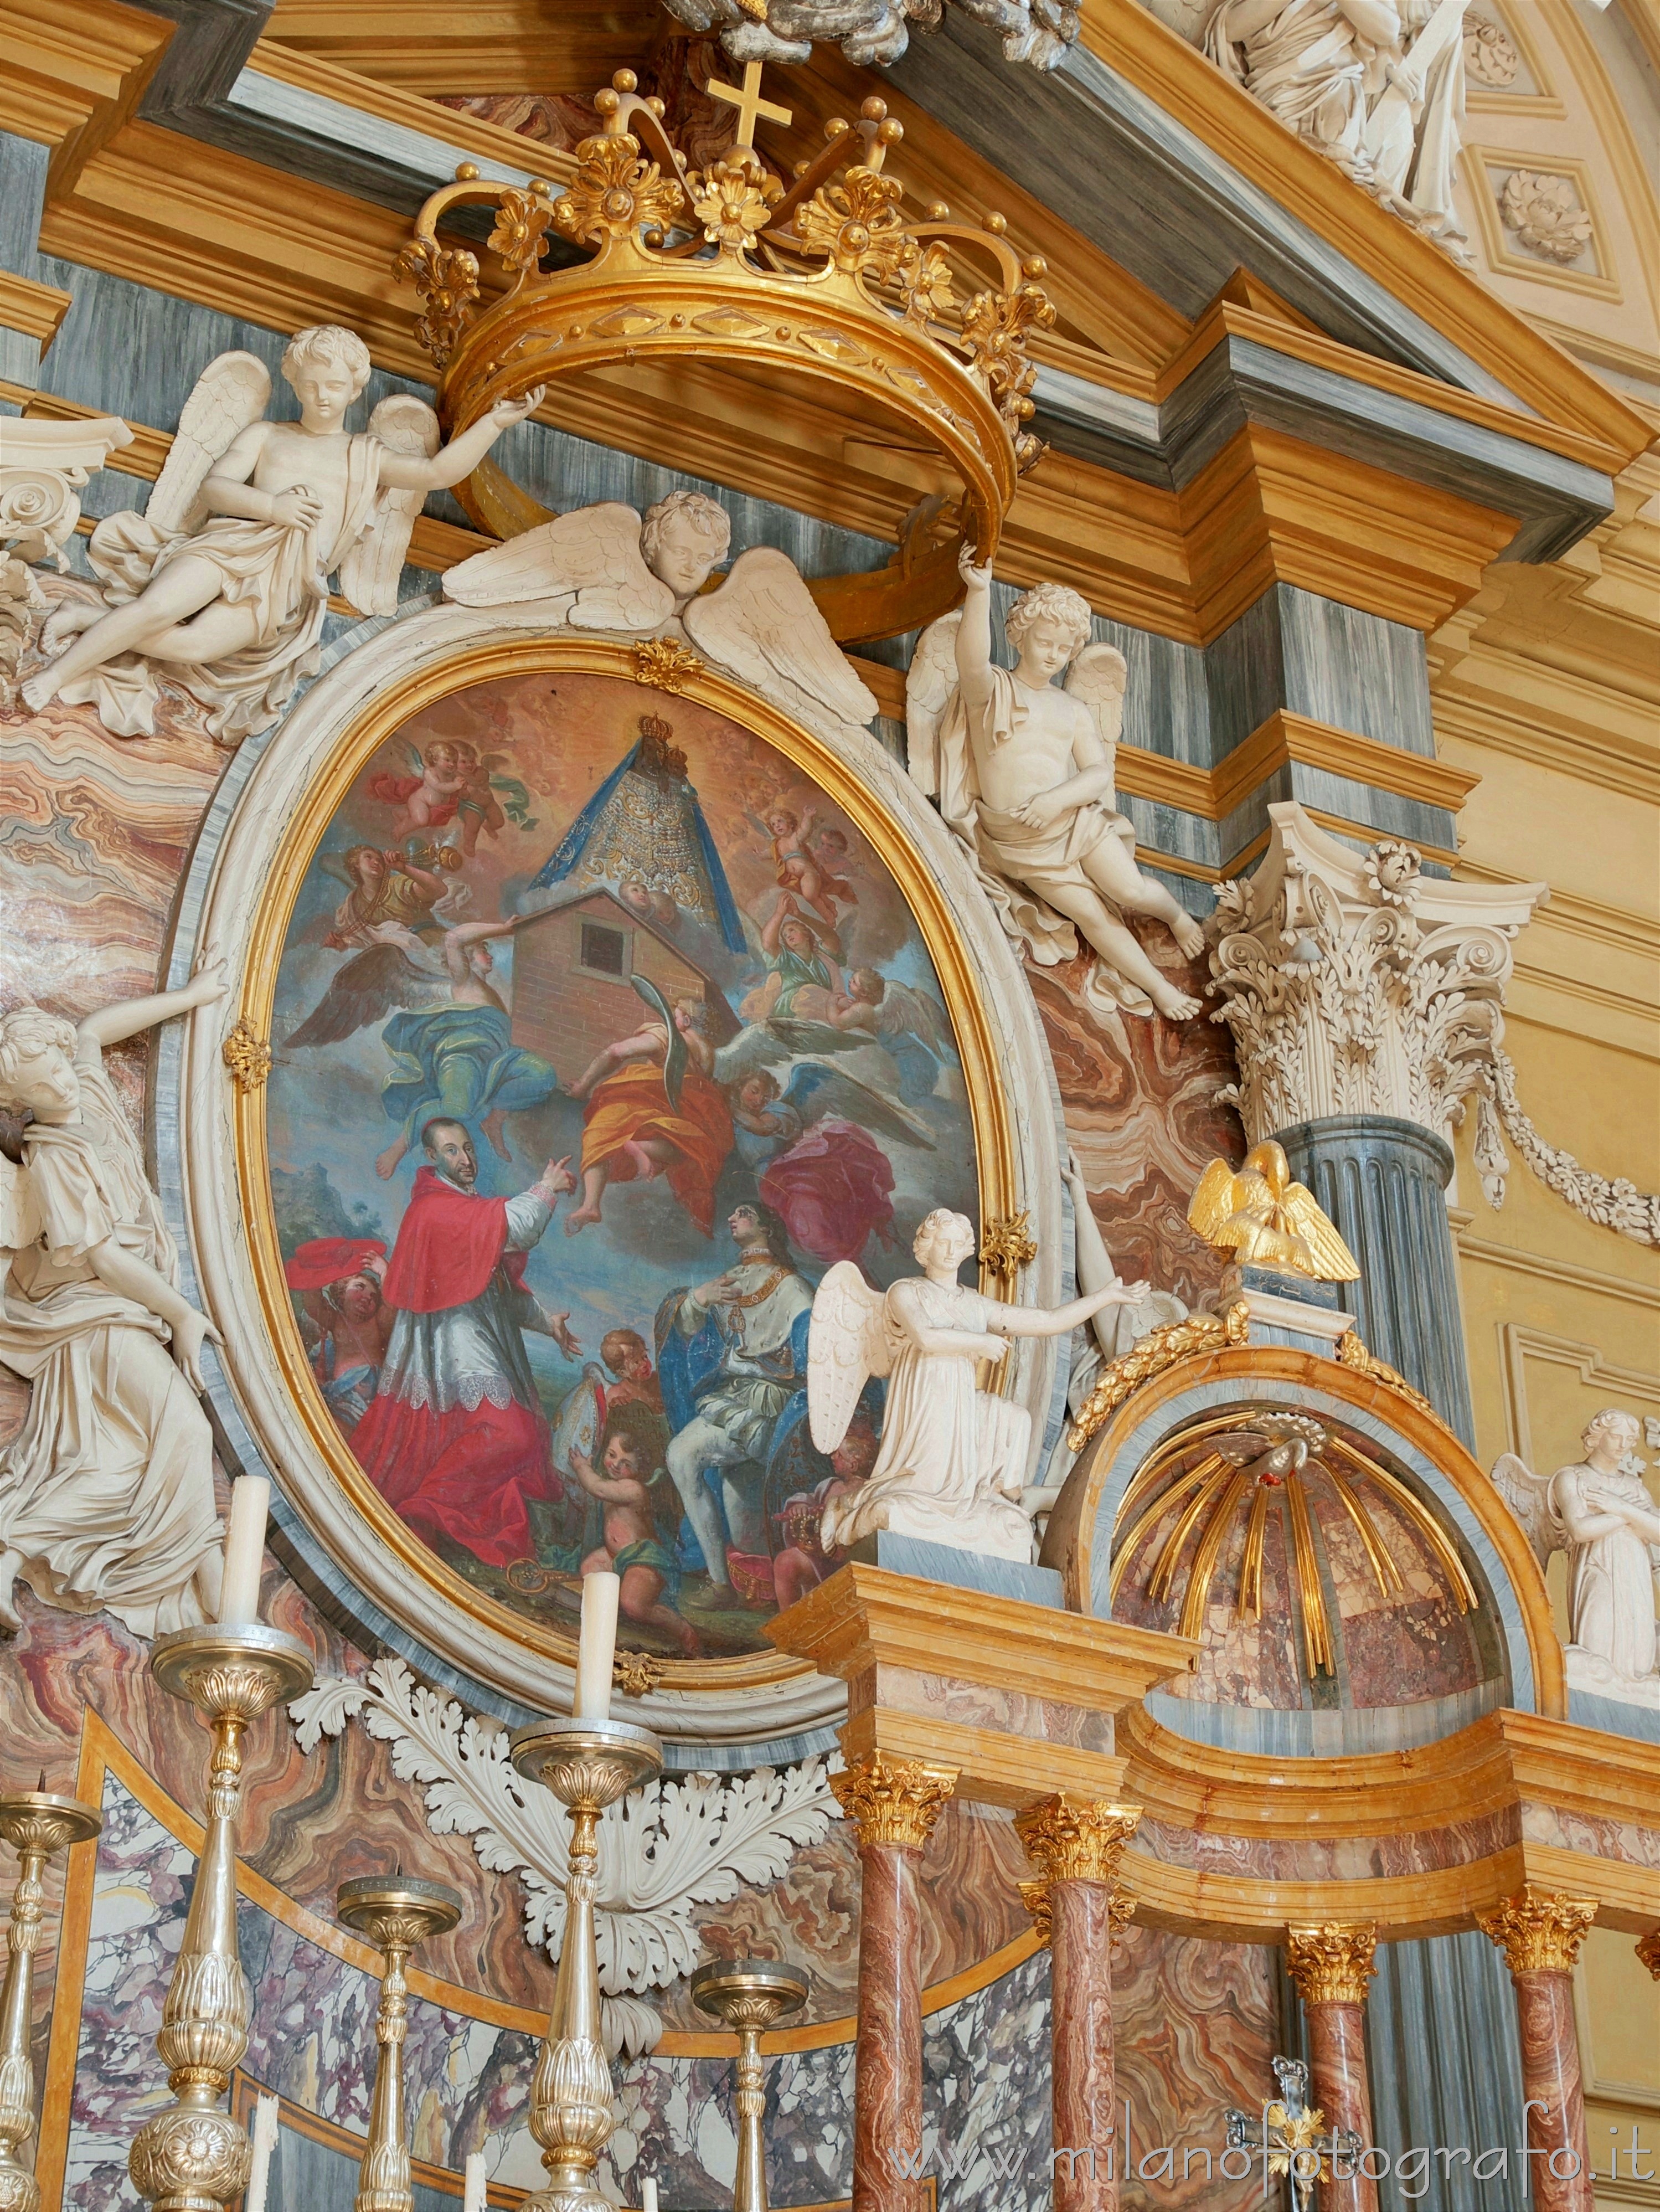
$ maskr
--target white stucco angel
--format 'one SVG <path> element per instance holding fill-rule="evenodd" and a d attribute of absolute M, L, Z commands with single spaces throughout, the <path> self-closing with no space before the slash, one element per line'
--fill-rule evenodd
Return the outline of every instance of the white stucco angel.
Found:
<path fill-rule="evenodd" d="M 1030 1416 L 1023 1407 L 976 1387 L 977 1363 L 1002 1361 L 1012 1336 L 1060 1336 L 1109 1305 L 1140 1303 L 1147 1286 L 1113 1282 L 1054 1310 L 1004 1304 L 957 1283 L 958 1269 L 977 1248 L 974 1230 L 966 1216 L 936 1208 L 922 1223 L 912 1249 L 924 1274 L 895 1282 L 884 1294 L 873 1291 L 855 1263 L 843 1261 L 828 1269 L 815 1297 L 809 1343 L 809 1413 L 812 1442 L 827 1455 L 841 1443 L 866 1381 L 873 1376 L 888 1379 L 879 1452 L 868 1481 L 827 1503 L 821 1534 L 824 1548 L 845 1546 L 881 1529 L 1025 1563 L 1032 1557 L 1031 1522 L 1021 1503 L 1030 1454 Z"/>
<path fill-rule="evenodd" d="M 1634 1416 L 1611 1407 L 1598 1412 L 1583 1433 L 1584 1458 L 1545 1478 L 1536 1474 L 1519 1456 L 1506 1452 L 1493 1464 L 1492 1480 L 1521 1522 L 1542 1568 L 1558 1549 L 1569 1554 L 1570 1642 L 1565 1653 L 1569 1686 L 1622 1701 L 1660 1707 L 1660 1655 L 1657 1651 L 1653 1572 L 1660 1565 L 1660 1511 L 1643 1480 L 1639 1424 Z"/>
<path fill-rule="evenodd" d="M 99 523 L 87 556 L 103 588 L 103 605 L 69 602 L 45 623 L 41 640 L 48 661 L 21 686 L 24 702 L 36 712 L 54 698 L 94 705 L 112 734 L 133 737 L 153 731 L 159 664 L 206 706 L 214 738 L 231 745 L 274 723 L 299 680 L 315 671 L 333 571 L 351 603 L 367 614 L 391 614 L 409 538 L 426 494 L 464 479 L 502 432 L 539 404 L 540 389 L 494 409 L 445 447 L 433 409 L 410 395 L 392 395 L 376 406 L 366 433 L 348 434 L 343 420 L 371 374 L 369 351 L 351 331 L 321 325 L 295 334 L 281 366 L 301 406 L 299 423 L 263 420 L 272 387 L 265 364 L 245 351 L 219 356 L 197 381 L 143 515 L 124 511 Z"/>
<path fill-rule="evenodd" d="M 619 501 L 573 510 L 450 569 L 443 580 L 446 596 L 464 605 L 484 607 L 533 603 L 550 626 L 636 638 L 675 637 L 816 732 L 834 737 L 864 729 L 878 711 L 878 702 L 849 666 L 794 562 L 775 548 L 757 545 L 741 555 L 715 590 L 703 588 L 729 551 L 732 526 L 723 507 L 703 493 L 679 489 L 654 504 L 645 515 Z"/>
<path fill-rule="evenodd" d="M 222 975 L 208 969 L 184 989 L 106 1007 L 76 1025 L 29 1005 L 0 1017 L 0 1106 L 31 1115 L 21 1130 L 21 1166 L 0 1154 L 0 1362 L 33 1386 L 21 1432 L 0 1453 L 0 1631 L 17 1628 L 13 1586 L 21 1577 L 43 1601 L 76 1611 L 108 1610 L 143 1637 L 214 1618 L 222 1565 L 209 1426 L 198 1401 L 201 1346 L 217 1334 L 180 1292 L 178 1254 L 144 1172 L 142 1151 L 102 1066 L 102 1048 L 225 994 Z"/>
<path fill-rule="evenodd" d="M 906 682 L 910 773 L 931 794 L 972 861 L 1007 929 L 1044 966 L 1075 957 L 1080 934 L 1094 953 L 1083 994 L 1095 1010 L 1192 1019 L 1201 1002 L 1173 984 L 1154 963 L 1121 917 L 1129 911 L 1160 920 L 1190 959 L 1203 948 L 1203 931 L 1169 892 L 1136 866 L 1134 827 L 1114 806 L 1114 752 L 1122 720 L 1127 665 L 1113 647 L 1093 644 L 1089 606 L 1070 588 L 1043 583 L 1017 599 L 1004 627 L 1019 660 L 1012 672 L 992 662 L 991 574 L 965 550 L 960 568 L 967 589 L 963 608 L 930 625 L 919 641 Z"/>

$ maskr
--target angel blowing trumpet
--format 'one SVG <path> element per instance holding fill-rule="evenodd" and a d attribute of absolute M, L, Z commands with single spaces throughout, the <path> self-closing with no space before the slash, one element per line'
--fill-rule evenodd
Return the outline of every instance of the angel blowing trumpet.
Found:
<path fill-rule="evenodd" d="M 206 707 L 214 738 L 232 744 L 272 725 L 302 677 L 313 672 L 335 569 L 348 598 L 365 613 L 393 613 L 404 554 L 425 495 L 465 479 L 505 429 L 525 418 L 541 401 L 541 390 L 504 402 L 445 447 L 433 409 L 409 395 L 392 395 L 375 408 L 367 433 L 348 434 L 343 420 L 371 375 L 369 351 L 353 331 L 320 325 L 295 334 L 281 365 L 301 405 L 299 424 L 262 420 L 272 388 L 265 364 L 245 351 L 219 356 L 196 383 L 144 514 L 124 511 L 100 521 L 88 544 L 88 560 L 103 588 L 103 605 L 74 602 L 48 619 L 41 641 L 49 661 L 21 686 L 24 702 L 36 713 L 54 698 L 94 705 L 112 735 L 150 734 L 158 690 L 151 661 L 175 665 L 181 684 Z"/>

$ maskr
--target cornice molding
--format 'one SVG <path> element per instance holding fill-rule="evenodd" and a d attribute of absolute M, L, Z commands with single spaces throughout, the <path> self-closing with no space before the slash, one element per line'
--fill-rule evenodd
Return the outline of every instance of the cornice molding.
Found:
<path fill-rule="evenodd" d="M 42 354 L 48 349 L 72 302 L 72 294 L 0 269 L 0 326 L 33 338 L 39 344 Z M 100 410 L 88 409 L 87 415 L 93 416 Z"/>

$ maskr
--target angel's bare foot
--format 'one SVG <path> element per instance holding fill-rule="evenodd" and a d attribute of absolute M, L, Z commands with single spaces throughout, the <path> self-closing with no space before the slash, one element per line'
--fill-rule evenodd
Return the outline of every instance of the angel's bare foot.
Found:
<path fill-rule="evenodd" d="M 1183 954 L 1189 958 L 1195 958 L 1203 951 L 1205 940 L 1203 926 L 1192 917 L 1184 913 L 1170 924 L 1172 933 Z"/>
<path fill-rule="evenodd" d="M 39 713 L 56 696 L 58 686 L 54 663 L 39 670 L 20 686 L 20 696 L 23 704 L 33 713 Z"/>
<path fill-rule="evenodd" d="M 567 1237 L 575 1235 L 589 1225 L 600 1224 L 603 1218 L 599 1203 L 597 1200 L 573 1210 L 566 1215 L 564 1224 L 565 1232 Z"/>
<path fill-rule="evenodd" d="M 55 657 L 70 641 L 91 627 L 108 610 L 100 604 L 71 599 L 61 605 L 47 616 L 40 632 L 40 648 L 45 654 Z"/>
<path fill-rule="evenodd" d="M 378 1177 L 382 1180 L 389 1179 L 392 1176 L 409 1148 L 409 1139 L 400 1136 L 376 1158 L 375 1168 Z"/>
<path fill-rule="evenodd" d="M 511 1163 L 512 1156 L 505 1136 L 506 1109 L 496 1109 L 485 1116 L 481 1126 L 487 1139 L 500 1158 Z"/>
<path fill-rule="evenodd" d="M 1202 1003 L 1198 999 L 1183 993 L 1168 985 L 1160 984 L 1153 988 L 1149 993 L 1160 1013 L 1171 1022 L 1182 1022 L 1194 1019 L 1202 1011 Z"/>

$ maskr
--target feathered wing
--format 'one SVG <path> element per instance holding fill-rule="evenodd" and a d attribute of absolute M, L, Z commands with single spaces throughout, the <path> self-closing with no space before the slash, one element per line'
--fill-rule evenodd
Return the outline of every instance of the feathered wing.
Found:
<path fill-rule="evenodd" d="M 1069 695 L 1081 701 L 1090 709 L 1116 780 L 1116 747 L 1122 730 L 1128 674 L 1127 664 L 1123 654 L 1112 646 L 1102 644 L 1087 647 L 1076 658 L 1067 677 L 1064 687 Z"/>
<path fill-rule="evenodd" d="M 716 1081 L 724 1085 L 741 1082 L 752 1074 L 778 1066 L 793 1057 L 791 1047 L 780 1038 L 771 1023 L 760 1022 L 746 1024 L 730 1042 L 715 1050 L 713 1072 Z"/>
<path fill-rule="evenodd" d="M 956 635 L 961 617 L 960 610 L 942 617 L 922 631 L 906 675 L 907 768 L 912 777 L 929 796 L 936 793 L 940 787 L 939 727 L 952 694 L 957 689 Z"/>
<path fill-rule="evenodd" d="M 842 1442 L 867 1379 L 888 1375 L 891 1365 L 883 1297 L 868 1285 L 858 1267 L 850 1261 L 833 1265 L 821 1281 L 814 1298 L 809 1340 L 808 1385 L 809 1428 L 814 1446 L 827 1455 Z"/>
<path fill-rule="evenodd" d="M 878 713 L 878 702 L 848 665 L 795 564 L 778 549 L 761 545 L 741 555 L 718 590 L 693 599 L 682 614 L 682 624 L 692 643 L 711 660 L 808 722 L 864 727 Z"/>
<path fill-rule="evenodd" d="M 620 502 L 605 502 L 571 511 L 455 566 L 443 578 L 445 596 L 464 605 L 489 606 L 563 599 L 566 623 L 576 629 L 639 633 L 653 631 L 674 612 L 674 593 L 649 570 L 640 550 L 641 518 L 636 509 Z"/>
<path fill-rule="evenodd" d="M 1566 1536 L 1551 1498 L 1551 1479 L 1536 1474 L 1518 1455 L 1506 1452 L 1496 1460 L 1490 1472 L 1492 1481 L 1521 1526 L 1542 1569 L 1548 1568 L 1552 1553 L 1567 1548 Z"/>
<path fill-rule="evenodd" d="M 398 586 L 411 535 L 426 496 L 421 491 L 383 488 L 375 500 L 369 526 L 345 552 L 339 563 L 339 580 L 343 595 L 365 614 L 386 615 L 397 611 Z M 369 434 L 396 454 L 430 459 L 438 453 L 442 436 L 435 410 L 412 394 L 390 395 L 374 409 L 368 425 Z"/>
<path fill-rule="evenodd" d="M 1234 1196 L 1236 1176 L 1226 1160 L 1219 1156 L 1209 1163 L 1193 1194 L 1188 1211 L 1188 1222 L 1207 1243 L 1216 1245 L 1223 1242 L 1223 1235 L 1236 1209 Z"/>
<path fill-rule="evenodd" d="M 445 983 L 435 975 L 423 973 L 397 945 L 377 945 L 343 962 L 311 1014 L 284 1041 L 288 1048 L 303 1048 L 336 1042 L 377 1022 L 397 1008 L 420 1008 L 440 1003 L 450 995 Z"/>
<path fill-rule="evenodd" d="M 1342 1283 L 1359 1279 L 1361 1271 L 1341 1235 L 1306 1186 L 1293 1182 L 1281 1203 L 1286 1220 L 1310 1248 L 1318 1279 Z"/>
<path fill-rule="evenodd" d="M 170 535 L 197 528 L 206 518 L 198 499 L 201 483 L 239 435 L 262 417 L 270 398 L 271 377 L 264 362 L 250 353 L 234 350 L 217 356 L 203 372 L 185 403 L 171 447 L 145 507 L 145 518 L 161 534 Z"/>
<path fill-rule="evenodd" d="M 888 981 L 882 1000 L 876 1009 L 877 1029 L 884 1036 L 907 1033 L 918 1038 L 940 1058 L 957 1058 L 956 1039 L 945 1010 L 931 994 L 915 987 Z"/>
<path fill-rule="evenodd" d="M 1273 1449 L 1277 1439 L 1257 1431 L 1244 1431 L 1211 1440 L 1211 1449 L 1229 1465 L 1245 1467 L 1263 1456 Z"/>
<path fill-rule="evenodd" d="M 897 1101 L 883 1096 L 839 1070 L 823 1066 L 809 1060 L 796 1066 L 781 1098 L 809 1126 L 832 1114 L 865 1129 L 927 1150 L 937 1149 L 933 1135 L 924 1122 Z"/>

